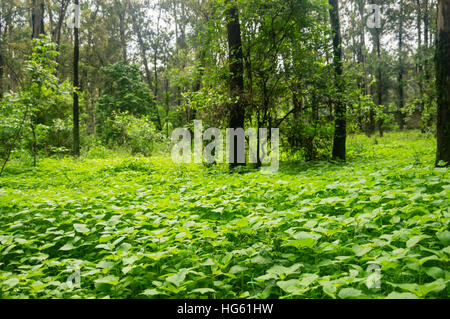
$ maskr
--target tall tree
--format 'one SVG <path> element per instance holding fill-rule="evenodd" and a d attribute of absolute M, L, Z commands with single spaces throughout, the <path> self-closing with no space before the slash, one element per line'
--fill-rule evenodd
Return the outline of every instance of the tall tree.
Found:
<path fill-rule="evenodd" d="M 44 23 L 45 4 L 44 0 L 33 0 L 32 3 L 32 37 L 33 39 L 38 38 L 41 34 L 45 34 Z"/>
<path fill-rule="evenodd" d="M 337 88 L 342 88 L 342 75 L 343 71 L 342 66 L 342 44 L 340 27 L 339 10 L 339 4 L 338 0 L 329 0 L 330 7 L 330 15 L 333 34 L 333 43 L 334 63 L 336 82 Z M 333 142 L 332 158 L 345 160 L 346 154 L 346 107 L 342 100 L 342 96 L 340 96 L 335 103 L 335 128 Z"/>
<path fill-rule="evenodd" d="M 58 19 L 56 25 L 52 30 L 51 32 L 52 36 L 52 40 L 55 41 L 58 46 L 60 45 L 61 39 L 61 34 L 63 23 L 66 17 L 67 10 L 70 3 L 70 0 L 62 0 L 59 7 L 58 14 Z M 48 9 L 50 13 L 51 12 L 49 7 Z"/>
<path fill-rule="evenodd" d="M 445 162 L 447 166 L 450 164 L 450 0 L 438 0 L 437 29 L 437 44 L 435 56 L 436 70 L 437 100 L 438 107 L 437 122 L 437 142 L 436 165 L 441 167 L 442 161 Z"/>
<path fill-rule="evenodd" d="M 404 106 L 404 82 L 403 78 L 404 74 L 404 56 L 403 47 L 404 41 L 403 43 L 404 31 L 404 20 L 405 16 L 404 7 L 404 0 L 400 0 L 399 9 L 398 21 L 399 25 L 398 30 L 398 88 L 397 86 L 398 92 L 398 103 L 397 108 L 395 113 L 397 122 L 401 130 L 404 126 L 404 120 L 402 110 Z"/>
<path fill-rule="evenodd" d="M 128 62 L 127 44 L 126 35 L 126 28 L 127 20 L 126 13 L 127 15 L 127 10 L 125 10 L 125 6 L 122 2 L 121 0 L 115 0 L 114 4 L 115 4 L 114 10 L 117 15 L 119 19 L 119 35 L 121 47 L 122 59 L 125 64 L 129 63 Z"/>
<path fill-rule="evenodd" d="M 237 129 L 238 128 L 244 128 L 245 106 L 243 102 L 244 83 L 243 74 L 244 70 L 243 63 L 243 57 L 241 33 L 239 18 L 239 13 L 237 5 L 234 0 L 227 0 L 227 34 L 229 54 L 230 86 L 230 90 L 233 100 L 230 106 L 229 115 L 229 128 Z M 245 163 L 238 163 L 238 147 L 237 138 L 235 138 L 233 151 L 234 157 L 229 167 L 234 167 L 240 165 L 245 165 Z"/>
<path fill-rule="evenodd" d="M 424 93 L 423 80 L 423 68 L 421 51 L 422 47 L 422 0 L 416 0 L 416 6 L 417 14 L 416 18 L 417 36 L 417 59 L 416 68 L 419 90 L 419 109 L 418 111 L 422 118 L 422 116 L 424 109 L 424 104 L 423 97 Z M 421 130 L 423 134 L 425 131 L 425 126 L 421 122 Z"/>
<path fill-rule="evenodd" d="M 141 57 L 145 72 L 145 76 L 149 89 L 153 91 L 153 86 L 151 74 L 148 63 L 147 54 L 147 47 L 144 42 L 141 27 L 140 18 L 139 20 L 137 9 L 136 10 L 137 5 L 128 0 L 128 5 L 129 11 L 131 15 L 133 27 L 135 33 L 137 37 Z"/>
<path fill-rule="evenodd" d="M 376 103 L 377 107 L 383 106 L 383 79 L 381 63 L 381 28 L 376 27 L 373 34 L 374 44 L 374 51 L 376 51 L 377 62 L 376 63 Z M 378 127 L 381 137 L 383 134 L 383 128 L 384 122 L 381 116 L 378 121 Z M 372 0 L 372 4 L 376 2 Z"/>
<path fill-rule="evenodd" d="M 0 101 L 3 97 L 3 79 L 4 67 L 3 48 L 3 18 L 1 14 L 3 13 L 3 8 L 0 8 L 1 12 L 0 10 Z"/>
<path fill-rule="evenodd" d="M 74 0 L 75 8 L 76 8 L 74 28 L 74 49 L 73 82 L 74 86 L 73 101 L 73 152 L 74 156 L 80 156 L 80 147 L 79 124 L 79 90 L 80 92 L 79 83 L 79 21 L 79 0 Z"/>

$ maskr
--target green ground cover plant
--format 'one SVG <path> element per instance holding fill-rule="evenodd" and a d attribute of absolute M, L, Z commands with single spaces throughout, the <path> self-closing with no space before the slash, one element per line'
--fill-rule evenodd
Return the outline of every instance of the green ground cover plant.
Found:
<path fill-rule="evenodd" d="M 450 176 L 448 168 L 434 168 L 435 140 L 423 133 L 387 133 L 383 138 L 369 138 L 359 135 L 349 137 L 348 162 L 283 162 L 278 173 L 266 175 L 248 168 L 231 175 L 225 166 L 174 165 L 168 157 L 133 157 L 122 154 L 117 156 L 42 159 L 35 168 L 17 160 L 10 163 L 0 180 L 0 298 L 448 298 L 450 291 L 450 208 Z M 368 285 L 374 278 L 369 265 L 379 266 L 379 288 Z"/>

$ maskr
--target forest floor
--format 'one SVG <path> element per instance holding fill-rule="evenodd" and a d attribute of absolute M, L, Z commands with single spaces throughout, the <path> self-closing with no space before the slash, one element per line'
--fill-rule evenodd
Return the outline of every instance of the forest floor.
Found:
<path fill-rule="evenodd" d="M 435 140 L 430 136 L 412 133 L 388 133 L 384 138 L 348 137 L 348 163 L 313 162 L 283 163 L 278 173 L 268 176 L 252 170 L 239 174 L 229 174 L 223 167 L 173 164 L 169 158 L 122 157 L 41 160 L 37 168 L 12 161 L 0 181 L 0 298 L 85 298 L 90 297 L 132 298 L 197 297 L 220 298 L 429 298 L 450 297 L 450 174 L 447 168 L 434 168 Z"/>

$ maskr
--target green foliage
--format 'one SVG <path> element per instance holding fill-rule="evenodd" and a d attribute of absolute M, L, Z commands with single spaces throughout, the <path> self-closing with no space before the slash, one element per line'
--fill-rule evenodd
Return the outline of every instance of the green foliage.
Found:
<path fill-rule="evenodd" d="M 105 121 L 115 112 L 127 112 L 134 116 L 149 116 L 156 124 L 157 118 L 157 111 L 152 92 L 148 88 L 142 81 L 138 65 L 127 65 L 121 62 L 119 62 L 102 68 L 105 76 L 103 95 L 97 100 L 97 107 L 98 119 L 100 123 L 99 130 L 103 133 L 104 128 L 100 125 Z"/>
<path fill-rule="evenodd" d="M 0 179 L 0 298 L 157 298 L 166 297 L 189 298 L 201 297 L 216 298 L 448 298 L 450 285 L 449 168 L 434 168 L 434 140 L 413 132 L 407 135 L 387 134 L 376 143 L 364 136 L 350 136 L 349 141 L 349 162 L 345 164 L 322 162 L 284 164 L 277 174 L 263 175 L 256 171 L 248 171 L 242 174 L 229 174 L 226 167 L 218 166 L 206 169 L 201 165 L 174 165 L 167 157 L 138 158 L 113 155 L 104 159 L 45 159 L 34 169 L 28 169 L 20 162 L 14 162 Z M 371 264 L 379 265 L 381 273 L 381 289 L 367 287 L 374 275 L 368 269 Z"/>
<path fill-rule="evenodd" d="M 293 154 L 299 153 L 300 158 L 310 161 L 311 160 L 326 159 L 330 158 L 332 141 L 334 128 L 330 123 L 320 123 L 312 124 L 300 119 L 289 121 L 287 129 L 285 131 L 287 138 L 288 145 L 287 150 L 288 153 Z"/>
<path fill-rule="evenodd" d="M 113 112 L 111 116 L 107 118 L 104 124 L 104 131 L 103 136 L 105 144 L 112 148 L 116 146 L 123 146 L 128 147 L 133 154 L 139 153 L 148 156 L 152 155 L 158 146 L 163 143 L 165 139 L 161 133 L 157 131 L 153 123 L 147 116 L 137 117 L 130 115 L 126 112 L 122 113 L 117 113 Z"/>
<path fill-rule="evenodd" d="M 0 102 L 0 146 L 2 157 L 7 155 L 9 149 L 24 150 L 30 150 L 34 153 L 38 149 L 45 150 L 47 154 L 70 146 L 70 142 L 67 137 L 67 131 L 61 130 L 53 124 L 66 121 L 70 113 L 71 99 L 73 90 L 71 84 L 66 81 L 61 83 L 56 76 L 56 70 L 57 64 L 55 60 L 57 56 L 56 45 L 52 43 L 49 37 L 34 40 L 31 54 L 25 64 L 25 78 L 18 92 L 7 94 Z"/>

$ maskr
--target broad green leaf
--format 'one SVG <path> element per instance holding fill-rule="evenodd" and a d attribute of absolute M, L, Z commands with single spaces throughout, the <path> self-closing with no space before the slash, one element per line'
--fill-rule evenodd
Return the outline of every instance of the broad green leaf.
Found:
<path fill-rule="evenodd" d="M 88 229 L 87 225 L 83 224 L 74 224 L 73 226 L 76 231 L 81 233 L 85 233 L 89 232 L 89 227 Z"/>
<path fill-rule="evenodd" d="M 443 231 L 445 232 L 440 232 L 436 233 L 437 238 L 445 245 L 450 245 L 450 231 Z"/>
<path fill-rule="evenodd" d="M 192 292 L 197 293 L 203 294 L 210 293 L 214 293 L 215 291 L 214 289 L 210 288 L 197 288 L 193 290 L 192 291 Z"/>
<path fill-rule="evenodd" d="M 403 293 L 397 292 L 392 292 L 385 298 L 388 299 L 418 299 L 417 295 L 407 292 L 401 292 Z"/>
<path fill-rule="evenodd" d="M 185 279 L 188 272 L 187 269 L 181 269 L 175 274 L 167 277 L 166 280 L 167 281 L 173 284 L 177 287 L 179 287 Z"/>
<path fill-rule="evenodd" d="M 339 297 L 344 299 L 347 298 L 356 298 L 361 296 L 362 294 L 363 293 L 359 290 L 354 288 L 344 288 L 340 290 L 338 294 Z"/>

